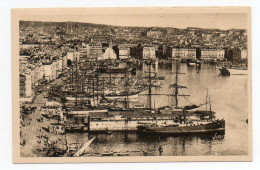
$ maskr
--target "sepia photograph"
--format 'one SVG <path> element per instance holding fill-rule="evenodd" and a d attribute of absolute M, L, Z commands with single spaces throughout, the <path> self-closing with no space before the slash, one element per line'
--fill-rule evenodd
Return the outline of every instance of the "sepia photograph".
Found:
<path fill-rule="evenodd" d="M 13 105 L 13 163 L 68 163 L 91 162 L 155 162 L 220 161 L 252 161 L 251 56 L 251 12 L 250 7 L 130 7 L 113 8 L 50 8 L 12 9 L 12 71 Z"/>

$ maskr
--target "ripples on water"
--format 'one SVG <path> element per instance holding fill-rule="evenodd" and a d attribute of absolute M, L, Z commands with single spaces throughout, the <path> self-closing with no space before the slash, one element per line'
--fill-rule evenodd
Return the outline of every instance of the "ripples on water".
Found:
<path fill-rule="evenodd" d="M 204 63 L 199 71 L 194 67 L 189 67 L 185 64 L 179 63 L 179 72 L 186 73 L 179 75 L 179 84 L 187 86 L 189 89 L 180 90 L 180 93 L 192 95 L 188 98 L 184 99 L 180 98 L 179 105 L 198 104 L 205 102 L 206 94 L 208 89 L 211 98 L 212 106 L 212 110 L 216 112 L 217 118 L 226 120 L 226 128 L 225 135 L 215 136 L 215 134 L 207 135 L 161 136 L 163 135 L 140 135 L 134 132 L 128 133 L 117 132 L 110 135 L 104 134 L 84 134 L 80 133 L 68 134 L 68 143 L 75 141 L 76 138 L 79 143 L 83 143 L 94 136 L 97 136 L 87 151 L 88 153 L 121 152 L 129 152 L 130 156 L 139 155 L 143 155 L 142 151 L 151 151 L 152 155 L 159 155 L 158 149 L 161 145 L 163 149 L 162 155 L 173 156 L 178 156 L 185 155 L 190 156 L 217 155 L 248 155 L 248 126 L 245 121 L 248 117 L 248 76 L 238 75 L 232 75 L 228 77 L 219 76 L 220 72 L 215 66 Z M 159 76 L 167 76 L 164 85 L 159 89 L 153 89 L 153 93 L 170 93 L 172 89 L 168 89 L 169 84 L 175 82 L 175 75 L 171 73 L 176 71 L 176 64 L 159 64 Z M 171 104 L 171 99 L 166 96 L 152 96 L 152 102 L 157 107 L 163 106 Z M 137 71 L 137 75 L 143 74 L 147 66 L 143 65 Z M 147 101 L 145 96 L 140 96 L 140 101 Z"/>

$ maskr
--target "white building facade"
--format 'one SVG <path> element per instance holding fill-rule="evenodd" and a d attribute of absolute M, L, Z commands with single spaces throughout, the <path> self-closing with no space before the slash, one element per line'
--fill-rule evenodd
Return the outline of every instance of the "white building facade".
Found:
<path fill-rule="evenodd" d="M 201 59 L 204 60 L 223 60 L 225 55 L 225 50 L 223 49 L 202 49 L 201 52 Z"/>
<path fill-rule="evenodd" d="M 144 47 L 143 48 L 143 59 L 156 59 L 156 56 L 155 47 L 151 46 L 146 46 Z"/>
<path fill-rule="evenodd" d="M 247 59 L 248 57 L 248 51 L 246 50 L 241 50 L 241 59 Z"/>
<path fill-rule="evenodd" d="M 127 59 L 131 58 L 130 53 L 130 48 L 129 47 L 119 46 L 119 58 L 122 59 Z"/>
<path fill-rule="evenodd" d="M 195 60 L 196 58 L 196 49 L 186 48 L 173 48 L 172 51 L 172 59 L 191 59 Z"/>

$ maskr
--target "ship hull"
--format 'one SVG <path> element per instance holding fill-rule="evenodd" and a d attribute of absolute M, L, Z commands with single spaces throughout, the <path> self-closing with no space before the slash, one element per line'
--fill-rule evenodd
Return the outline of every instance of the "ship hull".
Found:
<path fill-rule="evenodd" d="M 192 62 L 187 63 L 188 66 L 195 66 L 196 65 L 195 61 L 194 63 Z"/>
<path fill-rule="evenodd" d="M 203 133 L 220 132 L 224 132 L 225 130 L 225 122 L 224 120 L 222 121 L 218 121 L 207 124 L 197 125 L 178 126 L 174 126 L 170 127 L 171 126 L 166 127 L 150 126 L 139 126 L 137 127 L 139 132 L 144 133 L 151 133 L 170 134 L 175 134 L 194 133 Z"/>
<path fill-rule="evenodd" d="M 221 75 L 224 76 L 230 76 L 230 71 L 228 69 L 224 68 L 221 67 L 220 70 Z"/>
<path fill-rule="evenodd" d="M 66 100 L 70 101 L 83 100 L 87 100 L 87 98 L 86 97 L 82 98 L 84 97 L 77 97 L 79 98 L 73 97 L 66 97 Z"/>
<path fill-rule="evenodd" d="M 132 69 L 124 68 L 100 68 L 99 71 L 100 69 L 100 73 L 123 73 L 132 71 Z"/>
<path fill-rule="evenodd" d="M 117 99 L 125 99 L 126 97 L 126 95 L 108 95 L 106 96 L 104 97 L 110 100 Z M 139 93 L 136 94 L 128 95 L 128 99 L 136 99 L 137 98 Z"/>

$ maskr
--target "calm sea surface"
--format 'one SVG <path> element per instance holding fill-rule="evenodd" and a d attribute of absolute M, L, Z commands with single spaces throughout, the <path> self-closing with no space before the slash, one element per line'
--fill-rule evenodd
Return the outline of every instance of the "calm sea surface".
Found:
<path fill-rule="evenodd" d="M 189 89 L 180 89 L 179 94 L 188 94 L 192 96 L 184 98 L 179 97 L 179 106 L 185 105 L 205 103 L 207 91 L 207 87 L 212 103 L 212 110 L 216 112 L 216 116 L 217 118 L 226 120 L 226 130 L 224 135 L 217 134 L 207 135 L 190 135 L 178 136 L 170 135 L 166 136 L 158 135 L 143 135 L 133 132 L 123 133 L 121 132 L 109 134 L 92 134 L 78 133 L 68 134 L 68 143 L 74 142 L 85 143 L 89 139 L 95 136 L 97 137 L 92 143 L 87 151 L 91 155 L 109 152 L 128 152 L 130 156 L 133 155 L 144 155 L 144 152 L 148 152 L 149 154 L 158 156 L 159 152 L 158 149 L 160 145 L 163 149 L 162 155 L 173 156 L 190 155 L 194 156 L 213 155 L 248 155 L 248 126 L 245 121 L 248 119 L 248 76 L 240 75 L 232 75 L 229 77 L 224 77 L 220 75 L 220 71 L 213 65 L 203 64 L 200 70 L 196 69 L 196 67 L 189 67 L 185 64 L 179 62 L 179 72 L 184 74 L 179 74 L 178 84 L 187 86 Z M 176 63 L 171 64 L 159 64 L 158 69 L 159 76 L 165 76 L 165 82 L 161 88 L 153 89 L 153 93 L 164 94 L 172 93 L 174 89 L 168 89 L 169 85 L 170 84 L 175 82 L 175 74 L 172 73 L 176 71 Z M 168 96 L 156 95 L 152 97 L 152 103 L 153 107 L 158 107 L 172 104 L 172 99 Z M 142 64 L 138 68 L 137 75 L 145 74 L 143 73 L 148 70 L 148 66 Z M 140 95 L 139 99 L 142 104 L 147 105 L 147 96 L 143 95 Z M 205 109 L 204 105 L 201 109 Z"/>

